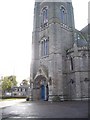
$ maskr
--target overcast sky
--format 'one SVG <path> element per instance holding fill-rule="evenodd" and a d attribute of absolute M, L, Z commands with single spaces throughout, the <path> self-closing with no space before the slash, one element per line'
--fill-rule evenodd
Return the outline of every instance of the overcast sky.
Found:
<path fill-rule="evenodd" d="M 22 79 L 26 79 L 29 78 L 30 72 L 31 51 L 32 32 L 33 28 L 33 14 L 34 4 L 34 0 L 0 0 L 0 76 L 15 75 L 17 76 L 17 79 L 19 83 Z M 87 25 L 88 21 L 88 1 L 90 0 L 72 0 L 74 9 L 75 25 L 78 30 L 80 30 L 85 26 Z"/>

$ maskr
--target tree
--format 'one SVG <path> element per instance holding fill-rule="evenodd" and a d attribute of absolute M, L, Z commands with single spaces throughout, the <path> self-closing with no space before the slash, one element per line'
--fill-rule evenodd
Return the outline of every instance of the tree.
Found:
<path fill-rule="evenodd" d="M 17 85 L 16 76 L 7 76 L 3 78 L 2 81 L 2 85 L 1 83 L 2 87 L 2 92 L 5 93 L 5 91 L 9 91 L 7 92 L 11 91 L 11 89 L 12 87 Z"/>
<path fill-rule="evenodd" d="M 23 82 L 20 83 L 20 86 L 28 86 L 29 84 L 28 80 L 25 79 L 21 81 Z"/>
<path fill-rule="evenodd" d="M 12 86 L 16 86 L 17 85 L 16 76 L 12 75 L 14 76 L 9 76 L 8 79 L 12 81 Z"/>

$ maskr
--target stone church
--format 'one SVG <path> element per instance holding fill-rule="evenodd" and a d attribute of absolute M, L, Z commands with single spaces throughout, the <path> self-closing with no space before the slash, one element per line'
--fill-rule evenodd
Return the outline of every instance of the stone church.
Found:
<path fill-rule="evenodd" d="M 88 75 L 90 74 L 90 70 L 88 66 L 89 58 L 89 54 L 88 56 L 89 51 L 88 42 L 88 26 L 87 26 L 80 31 L 79 32 L 76 28 L 75 30 L 74 16 L 72 2 L 49 2 L 46 0 L 36 1 L 35 3 L 34 12 L 34 20 L 32 38 L 32 59 L 30 71 L 30 80 L 32 99 L 35 100 L 46 100 L 51 101 L 60 98 L 60 100 L 83 100 L 88 99 L 88 88 L 89 80 Z"/>

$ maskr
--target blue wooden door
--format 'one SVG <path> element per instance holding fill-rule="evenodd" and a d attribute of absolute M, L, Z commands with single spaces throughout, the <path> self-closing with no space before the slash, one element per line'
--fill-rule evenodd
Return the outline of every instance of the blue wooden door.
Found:
<path fill-rule="evenodd" d="M 44 100 L 45 100 L 45 86 L 43 84 L 41 87 L 41 99 Z"/>

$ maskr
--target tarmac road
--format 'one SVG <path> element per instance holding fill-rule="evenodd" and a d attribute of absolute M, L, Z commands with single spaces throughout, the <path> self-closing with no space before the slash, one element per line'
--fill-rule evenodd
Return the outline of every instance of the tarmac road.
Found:
<path fill-rule="evenodd" d="M 88 118 L 88 102 L 86 101 L 72 101 L 56 102 L 51 102 L 43 101 L 33 102 L 21 101 L 23 102 L 19 102 L 10 106 L 3 107 L 2 110 L 2 120 L 18 120 L 22 119 L 20 120 L 25 120 L 29 119 L 30 120 L 30 118 Z"/>

